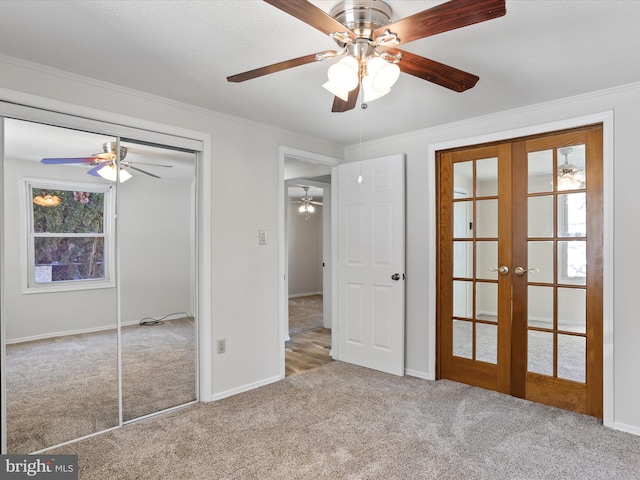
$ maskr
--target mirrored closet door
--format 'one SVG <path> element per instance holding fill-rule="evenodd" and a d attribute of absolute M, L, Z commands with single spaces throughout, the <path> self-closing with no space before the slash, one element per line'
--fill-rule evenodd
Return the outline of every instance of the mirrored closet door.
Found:
<path fill-rule="evenodd" d="M 2 276 L 2 311 L 6 397 L 4 431 L 7 453 L 28 454 L 121 425 L 128 421 L 196 400 L 195 253 L 195 154 L 103 135 L 4 117 L 2 176 Z"/>
<path fill-rule="evenodd" d="M 195 300 L 194 222 L 195 154 L 121 140 L 125 162 L 135 168 L 131 173 L 136 177 L 118 184 L 118 216 L 117 220 L 121 318 L 123 420 L 126 421 L 196 400 L 196 347 L 194 322 Z"/>

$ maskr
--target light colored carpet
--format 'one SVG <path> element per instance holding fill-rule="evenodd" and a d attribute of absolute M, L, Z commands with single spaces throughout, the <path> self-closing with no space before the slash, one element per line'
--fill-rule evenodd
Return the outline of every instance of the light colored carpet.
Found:
<path fill-rule="evenodd" d="M 50 452 L 79 454 L 80 479 L 243 479 L 403 479 L 485 479 L 490 480 L 513 479 L 640 479 L 640 437 L 604 428 L 593 418 L 446 380 L 434 382 L 408 377 L 397 377 L 338 362 L 333 362 L 307 373 L 209 404 L 200 404 L 139 422 Z"/>
<path fill-rule="evenodd" d="M 7 377 L 7 444 L 9 453 L 29 453 L 118 425 L 118 392 L 116 334 L 114 330 L 110 330 L 7 345 L 6 355 Z M 122 328 L 123 417 L 125 421 L 196 400 L 195 357 L 195 335 L 193 317 L 164 321 L 163 325 L 145 326 L 134 325 Z"/>
<path fill-rule="evenodd" d="M 294 297 L 289 299 L 289 333 L 294 334 L 306 331 L 323 328 L 323 295 L 319 294 L 300 297 Z"/>

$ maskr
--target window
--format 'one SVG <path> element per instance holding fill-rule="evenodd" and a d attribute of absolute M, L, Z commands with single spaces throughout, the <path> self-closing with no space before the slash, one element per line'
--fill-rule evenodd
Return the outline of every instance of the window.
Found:
<path fill-rule="evenodd" d="M 27 266 L 28 274 L 27 291 L 57 291 L 107 287 L 112 286 L 111 275 L 112 244 L 110 236 L 112 219 L 111 210 L 111 187 L 107 185 L 85 184 L 75 184 L 32 179 L 25 181 L 28 217 Z"/>

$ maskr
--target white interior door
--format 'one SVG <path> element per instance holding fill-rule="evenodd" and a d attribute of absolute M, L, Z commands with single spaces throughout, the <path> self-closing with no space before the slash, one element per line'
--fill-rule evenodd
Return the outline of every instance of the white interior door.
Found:
<path fill-rule="evenodd" d="M 337 208 L 338 242 L 338 315 L 336 327 L 338 337 L 336 358 L 343 361 L 398 375 L 404 375 L 404 268 L 405 264 L 404 161 L 402 154 L 375 159 L 338 165 L 338 203 Z"/>

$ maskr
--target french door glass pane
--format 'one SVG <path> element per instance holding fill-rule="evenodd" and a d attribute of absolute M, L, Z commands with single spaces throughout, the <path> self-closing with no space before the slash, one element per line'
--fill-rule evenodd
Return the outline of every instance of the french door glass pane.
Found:
<path fill-rule="evenodd" d="M 552 376 L 554 364 L 553 347 L 553 333 L 547 332 L 534 331 L 530 330 L 528 333 L 528 370 L 531 372 Z"/>
<path fill-rule="evenodd" d="M 472 359 L 473 351 L 472 342 L 473 326 L 473 322 L 458 320 L 453 320 L 453 355 L 455 356 Z"/>
<path fill-rule="evenodd" d="M 476 360 L 496 364 L 497 362 L 497 325 L 492 325 L 480 323 L 476 323 Z"/>
<path fill-rule="evenodd" d="M 586 382 L 585 362 L 587 353 L 586 348 L 587 343 L 585 337 L 578 337 L 571 335 L 558 335 L 558 377 L 577 382 Z"/>
<path fill-rule="evenodd" d="M 558 334 L 558 364 L 557 377 L 584 383 L 586 380 L 586 370 L 585 366 L 586 358 L 586 341 L 585 337 Z"/>
<path fill-rule="evenodd" d="M 488 200 L 480 200 L 476 201 L 476 238 L 494 238 L 498 236 L 498 199 L 490 199 Z"/>
<path fill-rule="evenodd" d="M 555 257 L 553 248 L 555 244 L 551 241 L 528 241 L 528 268 L 534 268 L 538 271 L 530 272 L 528 277 L 530 281 L 538 283 L 553 283 L 554 279 L 554 259 Z"/>
<path fill-rule="evenodd" d="M 532 327 L 549 329 L 553 329 L 553 301 L 554 287 L 549 287 L 529 285 L 528 288 L 528 325 Z"/>
<path fill-rule="evenodd" d="M 569 332 L 586 333 L 586 289 L 582 288 L 558 288 L 558 306 L 557 310 L 558 320 L 558 329 Z"/>
<path fill-rule="evenodd" d="M 476 319 L 494 321 L 492 322 L 497 322 L 498 300 L 498 287 L 497 283 L 476 282 Z"/>
<path fill-rule="evenodd" d="M 557 191 L 564 191 L 582 189 L 586 187 L 586 182 L 585 155 L 586 149 L 584 144 L 567 147 L 562 147 L 557 149 L 558 172 L 557 177 Z"/>
<path fill-rule="evenodd" d="M 558 261 L 559 283 L 567 283 L 581 285 L 586 285 L 586 271 L 587 267 L 586 260 L 586 241 L 558 241 Z"/>
<path fill-rule="evenodd" d="M 454 171 L 454 193 L 453 198 L 464 198 L 473 196 L 473 161 L 457 162 L 453 165 Z"/>
<path fill-rule="evenodd" d="M 558 236 L 563 237 L 577 237 L 586 236 L 586 193 L 580 191 L 579 193 L 565 194 L 558 195 Z"/>
<path fill-rule="evenodd" d="M 498 158 L 488 158 L 486 159 L 481 159 L 476 161 L 476 197 L 487 196 L 496 196 L 498 193 Z"/>
<path fill-rule="evenodd" d="M 497 267 L 498 263 L 498 241 L 476 241 L 476 249 L 477 253 L 476 260 L 476 278 L 481 279 L 489 279 L 496 280 L 498 275 L 497 271 L 490 271 L 489 268 L 493 269 Z"/>
<path fill-rule="evenodd" d="M 553 237 L 554 233 L 553 198 L 554 199 L 552 195 L 528 197 L 528 238 L 545 237 Z"/>
<path fill-rule="evenodd" d="M 473 202 L 469 201 L 463 201 L 461 202 L 457 202 L 453 204 L 453 211 L 454 215 L 453 222 L 453 232 L 454 238 L 473 238 Z"/>
<path fill-rule="evenodd" d="M 457 241 L 453 243 L 453 277 L 469 278 L 473 277 L 473 241 Z"/>
<path fill-rule="evenodd" d="M 528 155 L 528 193 L 534 193 L 551 192 L 553 189 L 553 150 L 546 150 L 542 151 L 530 152 Z"/>
<path fill-rule="evenodd" d="M 455 317 L 472 318 L 472 293 L 473 281 L 453 281 L 453 314 Z"/>

